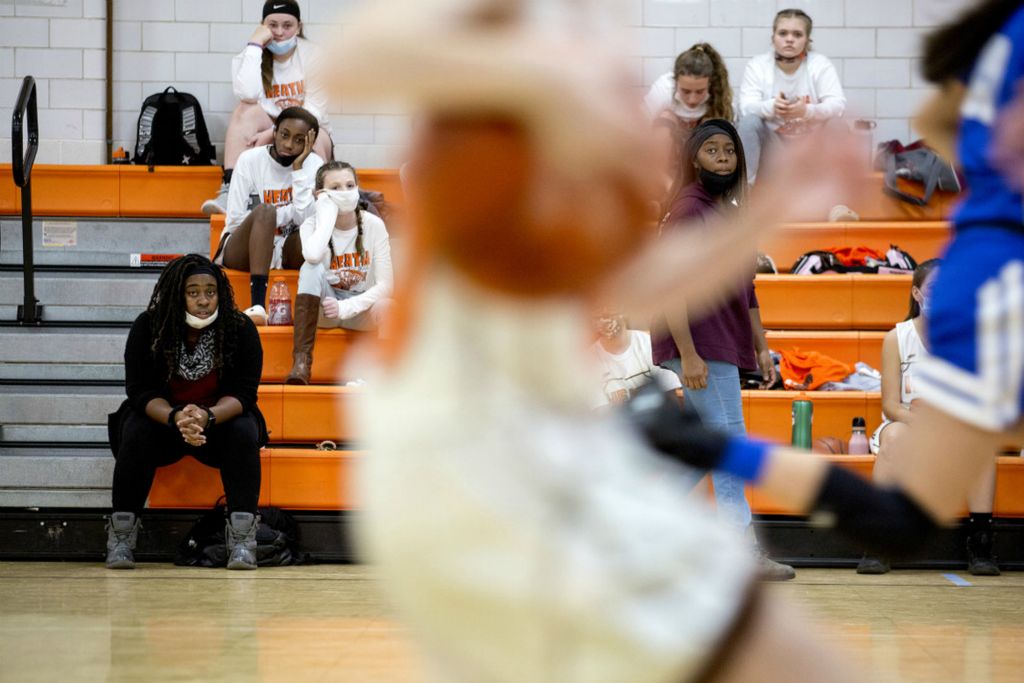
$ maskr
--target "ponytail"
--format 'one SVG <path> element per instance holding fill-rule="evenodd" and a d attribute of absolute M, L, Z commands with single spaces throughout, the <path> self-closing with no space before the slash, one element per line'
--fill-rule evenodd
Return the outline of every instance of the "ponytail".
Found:
<path fill-rule="evenodd" d="M 718 118 L 733 121 L 734 115 L 732 101 L 733 94 L 729 82 L 728 70 L 723 58 L 709 43 L 697 43 L 676 58 L 672 77 L 677 80 L 682 75 L 709 79 L 709 95 L 706 118 Z"/>

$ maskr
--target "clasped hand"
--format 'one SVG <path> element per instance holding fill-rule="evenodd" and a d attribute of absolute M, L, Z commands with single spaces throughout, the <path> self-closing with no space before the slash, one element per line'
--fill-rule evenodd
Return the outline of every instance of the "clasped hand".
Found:
<path fill-rule="evenodd" d="M 204 433 L 209 421 L 209 417 L 206 410 L 194 404 L 188 404 L 177 412 L 174 419 L 175 423 L 185 442 L 191 446 L 198 447 L 204 445 L 207 439 Z"/>

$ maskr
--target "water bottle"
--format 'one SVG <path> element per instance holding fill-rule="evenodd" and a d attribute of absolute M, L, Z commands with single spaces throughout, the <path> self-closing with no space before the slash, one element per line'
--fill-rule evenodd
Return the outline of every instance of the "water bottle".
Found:
<path fill-rule="evenodd" d="M 269 302 L 268 325 L 292 325 L 293 321 L 292 314 L 290 293 L 287 285 L 283 277 L 276 277 L 269 293 Z"/>
<path fill-rule="evenodd" d="M 869 443 L 866 434 L 866 426 L 865 417 L 857 417 L 853 418 L 851 435 L 849 441 L 847 454 L 854 455 L 865 455 L 869 453 Z"/>
<path fill-rule="evenodd" d="M 798 399 L 793 401 L 792 406 L 792 445 L 799 448 L 810 449 L 812 444 L 812 435 L 813 405 L 811 401 L 806 399 Z"/>

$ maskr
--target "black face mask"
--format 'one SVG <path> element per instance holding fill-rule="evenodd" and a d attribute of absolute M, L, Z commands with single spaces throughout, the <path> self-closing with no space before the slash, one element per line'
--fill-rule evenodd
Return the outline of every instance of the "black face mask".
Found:
<path fill-rule="evenodd" d="M 701 184 L 709 194 L 715 197 L 721 196 L 736 184 L 738 175 L 738 171 L 734 170 L 730 175 L 720 175 L 701 168 L 699 170 L 699 180 Z"/>
<path fill-rule="evenodd" d="M 298 155 L 294 155 L 286 157 L 280 155 L 277 150 L 275 145 L 271 144 L 271 156 L 276 162 L 285 167 L 291 166 L 294 162 Z"/>

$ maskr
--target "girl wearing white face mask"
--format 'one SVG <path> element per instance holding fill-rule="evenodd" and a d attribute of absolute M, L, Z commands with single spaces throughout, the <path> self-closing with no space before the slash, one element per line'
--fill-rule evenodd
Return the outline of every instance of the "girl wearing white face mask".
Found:
<path fill-rule="evenodd" d="M 379 330 L 384 316 L 390 306 L 393 287 L 393 272 L 389 239 L 384 222 L 377 216 L 359 206 L 359 190 L 356 169 L 346 162 L 334 161 L 322 165 L 316 174 L 314 195 L 316 199 L 315 214 L 306 219 L 299 228 L 305 262 L 300 270 L 294 315 L 293 367 L 285 381 L 289 384 L 309 384 L 312 361 L 312 352 L 317 327 L 340 327 L 353 330 Z"/>
<path fill-rule="evenodd" d="M 316 79 L 314 74 L 321 60 L 320 50 L 304 38 L 299 6 L 296 0 L 267 0 L 264 4 L 261 23 L 252 34 L 243 51 L 234 57 L 232 64 L 233 91 L 240 102 L 233 112 L 225 137 L 223 182 L 218 196 L 203 203 L 202 210 L 205 215 L 226 213 L 228 189 L 238 156 L 247 149 L 268 144 L 273 140 L 273 122 L 283 109 L 299 105 L 317 117 L 321 129 L 312 150 L 324 160 L 333 160 L 333 145 L 327 113 L 328 103 L 326 90 Z"/>

